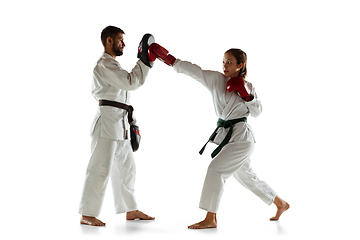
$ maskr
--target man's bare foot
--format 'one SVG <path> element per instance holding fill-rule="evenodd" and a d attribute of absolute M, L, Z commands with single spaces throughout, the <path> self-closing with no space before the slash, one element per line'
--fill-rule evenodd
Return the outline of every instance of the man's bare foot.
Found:
<path fill-rule="evenodd" d="M 188 229 L 199 229 L 216 228 L 217 226 L 217 224 L 216 213 L 214 213 L 208 212 L 206 218 L 202 221 L 198 223 L 188 226 Z"/>
<path fill-rule="evenodd" d="M 80 220 L 80 224 L 94 226 L 104 226 L 107 224 L 105 223 L 104 223 L 98 219 L 94 217 L 90 217 L 82 215 L 81 219 Z"/>
<path fill-rule="evenodd" d="M 133 220 L 137 219 L 142 220 L 153 220 L 156 218 L 147 215 L 142 212 L 138 210 L 134 211 L 127 212 L 126 219 L 129 220 Z"/>
<path fill-rule="evenodd" d="M 270 221 L 275 221 L 279 220 L 279 219 L 283 212 L 284 212 L 290 208 L 290 206 L 287 202 L 280 198 L 281 197 L 276 196 L 275 201 L 274 199 L 274 203 L 277 207 L 277 211 L 275 216 L 271 218 L 270 217 Z"/>

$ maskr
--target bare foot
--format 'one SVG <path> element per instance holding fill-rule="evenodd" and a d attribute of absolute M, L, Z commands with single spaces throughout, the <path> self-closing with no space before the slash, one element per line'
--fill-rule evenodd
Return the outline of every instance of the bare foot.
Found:
<path fill-rule="evenodd" d="M 202 221 L 198 223 L 188 226 L 188 229 L 202 229 L 213 228 L 217 228 L 217 224 L 216 213 L 214 213 L 208 212 L 206 218 Z"/>
<path fill-rule="evenodd" d="M 189 226 L 188 225 L 188 229 L 200 229 L 215 228 L 217 227 L 217 223 L 214 221 L 212 221 L 204 220 L 200 222 Z"/>
<path fill-rule="evenodd" d="M 281 197 L 276 196 L 275 201 L 274 199 L 274 203 L 277 207 L 277 211 L 275 216 L 271 218 L 270 217 L 270 221 L 275 221 L 279 220 L 279 219 L 283 212 L 284 212 L 290 208 L 290 206 L 287 202 L 280 198 Z"/>
<path fill-rule="evenodd" d="M 104 226 L 107 224 L 105 223 L 104 223 L 98 219 L 94 217 L 90 217 L 82 215 L 81 219 L 80 220 L 80 224 L 94 226 Z"/>
<path fill-rule="evenodd" d="M 127 212 L 126 219 L 129 220 L 133 220 L 137 219 L 142 220 L 153 220 L 156 218 L 147 215 L 142 212 L 138 210 L 134 211 Z"/>

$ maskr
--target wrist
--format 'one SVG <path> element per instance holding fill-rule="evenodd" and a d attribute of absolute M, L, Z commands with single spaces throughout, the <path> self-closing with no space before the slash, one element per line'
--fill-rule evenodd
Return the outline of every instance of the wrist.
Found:
<path fill-rule="evenodd" d="M 170 54 L 169 55 L 168 54 L 164 60 L 164 64 L 165 63 L 170 66 L 173 66 L 176 60 L 176 58 Z"/>
<path fill-rule="evenodd" d="M 244 100 L 248 102 L 253 100 L 254 98 L 255 97 L 251 94 L 249 95 L 245 98 L 241 98 Z"/>

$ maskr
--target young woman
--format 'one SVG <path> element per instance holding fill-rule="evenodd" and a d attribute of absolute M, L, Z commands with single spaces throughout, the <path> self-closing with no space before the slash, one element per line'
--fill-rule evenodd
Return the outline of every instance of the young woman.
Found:
<path fill-rule="evenodd" d="M 203 188 L 199 207 L 207 211 L 205 220 L 187 227 L 191 229 L 217 228 L 217 220 L 216 216 L 223 191 L 225 180 L 233 175 L 237 181 L 256 195 L 268 205 L 275 204 L 277 208 L 276 215 L 269 220 L 278 220 L 283 212 L 289 209 L 290 205 L 278 196 L 272 188 L 265 182 L 257 178 L 250 165 L 250 157 L 254 148 L 255 141 L 251 127 L 247 123 L 247 117 L 250 115 L 254 117 L 259 116 L 262 111 L 261 103 L 258 99 L 255 89 L 251 83 L 244 80 L 247 74 L 247 67 L 246 69 L 247 58 L 246 53 L 239 49 L 230 49 L 225 52 L 223 60 L 223 74 L 219 72 L 202 70 L 199 66 L 176 58 L 169 54 L 166 49 L 155 43 L 149 47 L 149 57 L 152 61 L 158 58 L 174 68 L 176 72 L 185 74 L 195 79 L 204 85 L 211 92 L 216 113 L 219 119 L 218 126 L 215 131 L 208 140 L 220 146 L 212 153 L 213 160 L 209 165 Z M 200 152 L 200 154 L 204 151 L 206 144 Z"/>

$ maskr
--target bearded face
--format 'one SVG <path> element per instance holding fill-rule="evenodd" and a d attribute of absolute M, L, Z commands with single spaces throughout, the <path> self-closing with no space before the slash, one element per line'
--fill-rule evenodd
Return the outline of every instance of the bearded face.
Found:
<path fill-rule="evenodd" d="M 124 34 L 119 33 L 113 40 L 112 50 L 113 52 L 116 56 L 120 56 L 123 55 L 123 50 L 125 46 L 123 35 Z"/>
<path fill-rule="evenodd" d="M 123 51 L 121 50 L 124 48 L 121 48 L 118 46 L 113 45 L 112 48 L 112 49 L 116 56 L 120 56 L 123 55 Z"/>

